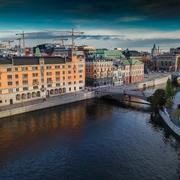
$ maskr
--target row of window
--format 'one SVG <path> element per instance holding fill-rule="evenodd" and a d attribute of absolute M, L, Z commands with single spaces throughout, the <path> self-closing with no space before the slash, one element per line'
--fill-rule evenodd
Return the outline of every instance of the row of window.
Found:
<path fill-rule="evenodd" d="M 14 70 L 15 71 L 19 71 L 19 70 L 23 71 L 27 71 L 30 69 L 28 67 L 24 66 L 25 67 L 21 67 L 21 70 L 19 67 L 15 67 Z M 65 67 L 65 65 L 60 65 L 62 66 L 58 65 L 54 67 L 56 68 L 54 69 L 60 69 L 60 68 L 64 69 Z M 33 66 L 30 68 L 34 71 L 39 69 L 38 66 Z M 7 72 L 12 72 L 13 70 L 13 68 L 7 68 Z M 53 68 L 53 66 L 46 66 L 46 69 L 49 70 Z M 79 64 L 78 67 L 78 68 L 82 68 L 85 66 L 83 64 Z M 73 66 L 69 65 L 68 64 L 68 68 L 71 68 Z M 73 68 L 76 68 L 76 66 L 75 64 Z"/>

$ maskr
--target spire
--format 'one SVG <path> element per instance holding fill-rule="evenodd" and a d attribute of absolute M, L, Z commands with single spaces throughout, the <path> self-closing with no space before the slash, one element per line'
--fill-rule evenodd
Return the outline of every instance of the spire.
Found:
<path fill-rule="evenodd" d="M 41 57 L 42 56 L 39 48 L 37 47 L 35 50 L 35 56 L 37 57 Z"/>

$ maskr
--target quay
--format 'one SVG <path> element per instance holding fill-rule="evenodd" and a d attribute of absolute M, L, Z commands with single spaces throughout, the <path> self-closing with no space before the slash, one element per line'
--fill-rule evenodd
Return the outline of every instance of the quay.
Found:
<path fill-rule="evenodd" d="M 170 78 L 169 74 L 162 77 L 151 80 L 147 80 L 143 82 L 124 86 L 110 86 L 110 90 L 108 85 L 108 87 L 98 87 L 94 89 L 87 90 L 83 90 L 78 92 L 69 93 L 57 96 L 52 97 L 48 97 L 46 100 L 40 99 L 32 101 L 24 102 L 16 104 L 0 107 L 0 118 L 3 118 L 16 115 L 25 113 L 39 110 L 53 107 L 65 104 L 72 103 L 89 99 L 101 97 L 105 95 L 106 95 L 106 93 L 113 95 L 115 97 L 117 94 L 122 96 L 124 92 L 123 90 L 125 87 L 125 93 L 130 96 L 139 97 L 139 98 L 144 100 L 152 94 L 146 93 L 137 90 L 142 88 L 146 83 L 146 87 L 152 87 L 152 82 L 156 82 L 156 85 L 163 84 L 167 82 L 168 78 Z M 101 94 L 99 92 L 100 90 Z M 109 89 L 110 91 L 107 90 Z"/>

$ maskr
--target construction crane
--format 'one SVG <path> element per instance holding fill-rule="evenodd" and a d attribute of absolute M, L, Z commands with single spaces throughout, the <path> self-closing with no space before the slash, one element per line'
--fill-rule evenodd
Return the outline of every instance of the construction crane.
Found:
<path fill-rule="evenodd" d="M 48 30 L 48 32 L 55 32 L 63 34 L 60 36 L 66 38 L 67 38 L 71 37 L 72 43 L 71 47 L 72 45 L 72 53 L 74 50 L 75 44 L 74 40 L 76 36 L 82 36 L 80 35 L 84 34 L 84 32 L 76 31 L 74 31 L 73 27 L 71 31 L 56 30 Z"/>
<path fill-rule="evenodd" d="M 25 53 L 25 35 L 24 31 L 21 33 L 17 33 L 16 35 L 21 37 L 17 38 L 18 41 L 19 39 L 19 44 L 20 46 L 18 47 L 21 47 L 21 41 L 22 39 L 23 46 L 23 50 Z"/>
<path fill-rule="evenodd" d="M 1 42 L 3 42 L 8 43 L 8 47 L 11 48 L 11 43 L 15 41 L 13 40 L 5 40 Z"/>

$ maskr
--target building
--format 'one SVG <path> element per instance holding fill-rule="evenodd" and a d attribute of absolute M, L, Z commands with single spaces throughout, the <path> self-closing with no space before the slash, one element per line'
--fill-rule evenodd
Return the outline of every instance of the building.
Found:
<path fill-rule="evenodd" d="M 117 50 L 113 50 L 103 49 L 97 49 L 96 52 L 96 56 L 99 57 L 113 59 L 119 59 L 124 58 L 124 56 L 121 51 Z"/>
<path fill-rule="evenodd" d="M 85 57 L 89 57 L 89 56 L 97 54 L 96 53 L 96 48 L 92 46 L 84 45 L 82 46 L 78 46 L 77 49 L 79 51 L 83 51 L 85 56 Z"/>
<path fill-rule="evenodd" d="M 126 59 L 128 60 L 124 60 L 123 63 L 124 67 L 123 71 L 124 75 L 124 83 L 127 84 L 133 83 L 140 82 L 144 80 L 144 63 L 143 63 L 140 61 L 136 59 Z"/>
<path fill-rule="evenodd" d="M 175 72 L 180 72 L 180 54 L 176 54 L 176 58 L 175 67 Z"/>
<path fill-rule="evenodd" d="M 86 59 L 86 85 L 89 86 L 100 86 L 104 85 L 113 84 L 113 63 L 112 59 L 101 58 L 95 57 L 90 57 Z"/>
<path fill-rule="evenodd" d="M 170 50 L 170 54 L 180 54 L 180 47 L 176 48 L 171 48 Z"/>
<path fill-rule="evenodd" d="M 113 85 L 123 85 L 124 83 L 124 75 L 125 77 L 124 67 L 121 62 L 122 61 L 117 61 L 113 63 Z"/>
<path fill-rule="evenodd" d="M 157 48 L 155 43 L 151 51 L 151 55 L 152 57 L 156 56 L 160 54 L 160 50 L 159 47 Z"/>
<path fill-rule="evenodd" d="M 79 91 L 85 89 L 85 63 L 84 56 L 77 55 L 71 58 L 53 57 L 24 57 L 2 58 L 0 60 L 0 106 L 24 102 L 43 98 L 41 99 L 47 98 L 50 96 L 56 96 L 65 93 L 69 93 Z"/>
<path fill-rule="evenodd" d="M 161 54 L 154 57 L 152 59 L 154 66 L 154 70 L 159 71 L 174 71 L 175 69 L 176 56 L 175 54 L 165 53 L 163 54 Z"/>

